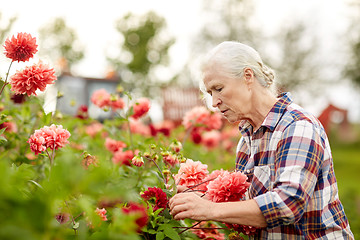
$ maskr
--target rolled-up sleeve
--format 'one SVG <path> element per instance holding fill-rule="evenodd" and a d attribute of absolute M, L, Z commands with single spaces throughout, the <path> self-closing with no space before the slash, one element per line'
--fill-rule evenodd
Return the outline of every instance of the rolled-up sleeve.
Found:
<path fill-rule="evenodd" d="M 313 194 L 320 168 L 323 161 L 324 151 L 324 144 L 315 126 L 307 120 L 295 121 L 284 129 L 282 136 L 277 145 L 274 167 L 275 171 L 275 180 L 271 190 L 254 198 L 259 206 L 268 224 L 268 228 L 272 228 L 281 225 L 286 225 L 294 223 L 300 220 L 308 203 L 309 198 Z"/>

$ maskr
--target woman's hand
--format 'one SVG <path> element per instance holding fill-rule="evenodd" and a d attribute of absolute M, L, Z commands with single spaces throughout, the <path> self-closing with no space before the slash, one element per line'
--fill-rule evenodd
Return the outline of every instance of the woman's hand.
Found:
<path fill-rule="evenodd" d="M 213 216 L 212 211 L 215 209 L 214 204 L 217 204 L 202 198 L 195 193 L 191 192 L 185 192 L 183 193 L 179 193 L 177 194 L 169 200 L 169 206 L 171 215 L 173 215 L 174 219 L 179 220 L 187 218 L 200 221 L 205 220 L 210 220 L 210 217 Z"/>
<path fill-rule="evenodd" d="M 186 186 L 180 185 L 175 186 L 177 187 L 177 193 L 179 193 L 183 192 L 187 189 L 188 189 Z"/>

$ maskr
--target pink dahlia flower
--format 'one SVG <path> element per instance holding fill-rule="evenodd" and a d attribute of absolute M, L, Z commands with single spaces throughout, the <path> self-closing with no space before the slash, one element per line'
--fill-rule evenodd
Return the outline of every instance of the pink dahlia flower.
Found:
<path fill-rule="evenodd" d="M 202 143 L 209 149 L 213 149 L 217 147 L 220 143 L 221 139 L 221 134 L 220 132 L 216 130 L 211 130 L 213 131 L 205 132 L 202 136 Z"/>
<path fill-rule="evenodd" d="M 211 112 L 206 108 L 202 106 L 198 106 L 185 113 L 182 123 L 183 125 L 186 129 L 194 128 L 198 128 L 208 130 L 216 130 L 221 128 L 222 124 L 222 118 L 221 114 L 216 112 L 214 113 Z"/>
<path fill-rule="evenodd" d="M 192 187 L 202 182 L 203 180 L 207 175 L 208 174 L 207 165 L 203 164 L 199 161 L 194 162 L 193 160 L 189 159 L 184 163 L 180 163 L 180 170 L 179 168 L 178 174 L 175 175 L 175 181 L 180 185 L 182 185 L 188 187 Z"/>
<path fill-rule="evenodd" d="M 112 160 L 114 164 L 124 165 L 131 166 L 132 159 L 133 159 L 135 155 L 137 155 L 139 151 L 137 150 L 136 150 L 133 152 L 132 150 L 128 150 L 124 151 L 120 150 L 114 153 Z"/>
<path fill-rule="evenodd" d="M 143 191 L 145 192 L 140 196 L 145 200 L 154 203 L 155 205 L 153 208 L 154 211 L 158 210 L 159 208 L 163 208 L 164 210 L 167 206 L 167 203 L 168 201 L 166 193 L 160 188 L 154 187 L 149 187 L 147 191 Z"/>
<path fill-rule="evenodd" d="M 0 129 L 1 129 L 5 128 L 5 132 L 10 132 L 17 133 L 17 129 L 18 131 L 16 123 L 12 122 L 2 122 L 4 123 L 0 124 Z"/>
<path fill-rule="evenodd" d="M 105 208 L 100 209 L 98 208 L 97 207 L 95 211 L 97 215 L 99 215 L 102 221 L 106 221 L 108 220 L 106 214 L 107 212 Z"/>
<path fill-rule="evenodd" d="M 125 103 L 123 99 L 119 97 L 114 98 L 116 99 L 111 99 L 109 105 L 114 111 L 118 109 L 123 109 L 125 107 Z"/>
<path fill-rule="evenodd" d="M 26 68 L 21 71 L 17 71 L 11 78 L 11 90 L 17 94 L 25 94 L 25 93 L 29 96 L 33 94 L 36 96 L 36 90 L 44 91 L 48 84 L 53 84 L 57 78 L 55 75 L 55 71 L 53 68 L 49 68 L 48 65 L 44 64 L 40 61 L 38 63 Z"/>
<path fill-rule="evenodd" d="M 105 145 L 106 149 L 113 153 L 117 152 L 117 151 L 121 150 L 127 146 L 124 142 L 115 140 L 110 138 L 106 138 L 105 143 Z"/>
<path fill-rule="evenodd" d="M 143 116 L 149 111 L 150 107 L 150 103 L 149 99 L 145 98 L 139 98 L 141 99 L 137 99 L 137 101 L 132 105 L 134 114 L 133 112 L 132 118 L 137 119 Z"/>
<path fill-rule="evenodd" d="M 104 89 L 101 89 L 94 91 L 91 97 L 91 102 L 100 108 L 109 107 L 110 105 L 111 100 L 111 95 Z"/>
<path fill-rule="evenodd" d="M 140 120 L 130 119 L 130 129 L 132 133 L 141 134 L 139 135 L 148 136 L 150 135 L 150 129 L 147 125 L 143 124 Z"/>
<path fill-rule="evenodd" d="M 101 123 L 95 122 L 91 124 L 87 126 L 86 126 L 85 130 L 86 134 L 87 134 L 92 137 L 95 137 L 96 135 L 97 134 L 103 129 L 103 125 Z"/>
<path fill-rule="evenodd" d="M 5 51 L 4 53 L 6 57 L 12 59 L 12 61 L 28 61 L 37 51 L 36 38 L 27 33 L 18 33 L 16 38 L 14 34 L 11 38 L 7 38 L 5 41 L 4 47 Z"/>
<path fill-rule="evenodd" d="M 225 173 L 218 175 L 218 177 L 212 181 L 207 185 L 207 190 L 208 188 L 207 195 L 208 199 L 214 202 L 240 201 L 244 195 L 248 188 L 250 184 L 247 180 L 247 176 L 240 172 L 234 172 L 230 173 L 226 171 Z"/>
<path fill-rule="evenodd" d="M 223 175 L 229 172 L 222 169 L 219 170 L 215 170 L 213 171 L 203 179 L 203 184 L 199 185 L 198 189 L 204 191 L 205 193 L 208 189 L 207 187 L 209 183 L 217 178 L 218 176 Z"/>
<path fill-rule="evenodd" d="M 65 129 L 60 125 L 56 125 L 52 124 L 51 126 L 46 126 L 38 130 L 35 130 L 34 134 L 30 136 L 28 142 L 30 145 L 31 150 L 37 155 L 48 148 L 53 149 L 51 150 L 56 150 L 63 147 L 70 142 L 67 141 L 71 134 Z"/>
<path fill-rule="evenodd" d="M 179 162 L 179 161 L 177 157 L 170 152 L 165 152 L 167 153 L 163 154 L 163 158 L 164 162 L 168 163 L 170 166 L 174 166 L 180 163 Z"/>
<path fill-rule="evenodd" d="M 37 155 L 42 152 L 46 150 L 45 143 L 45 138 L 40 135 L 42 134 L 34 134 L 33 136 L 32 134 L 27 142 L 29 143 L 31 151 L 35 153 L 35 155 Z"/>

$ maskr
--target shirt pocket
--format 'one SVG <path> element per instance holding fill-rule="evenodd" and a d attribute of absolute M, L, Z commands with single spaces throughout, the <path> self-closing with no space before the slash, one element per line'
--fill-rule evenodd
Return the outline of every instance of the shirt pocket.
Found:
<path fill-rule="evenodd" d="M 272 190 L 271 174 L 271 170 L 270 166 L 266 165 L 262 165 L 264 166 L 256 166 L 254 167 L 253 178 L 251 184 L 249 188 L 249 196 L 250 198 L 254 198 L 254 197 Z"/>

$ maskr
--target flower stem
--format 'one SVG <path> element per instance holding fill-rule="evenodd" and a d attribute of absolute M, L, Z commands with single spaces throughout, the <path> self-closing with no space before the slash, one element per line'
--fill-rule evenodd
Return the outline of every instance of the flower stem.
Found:
<path fill-rule="evenodd" d="M 64 200 L 65 204 L 67 207 L 69 211 L 72 221 L 73 225 L 75 225 L 75 220 L 71 212 L 71 210 L 66 200 L 65 201 Z M 73 228 L 75 232 L 75 236 L 77 234 L 77 230 L 74 228 Z"/>
<path fill-rule="evenodd" d="M 7 80 L 9 75 L 10 69 L 12 65 L 13 61 L 12 60 L 9 66 L 8 71 L 7 71 L 5 80 L 3 85 L 0 91 L 0 97 L 5 87 L 8 83 Z"/>
<path fill-rule="evenodd" d="M 201 223 L 203 221 L 200 221 L 190 227 L 187 227 L 179 233 L 179 235 L 188 230 L 193 228 Z"/>
<path fill-rule="evenodd" d="M 184 137 L 182 141 L 182 146 L 184 146 L 186 141 L 189 137 L 190 134 L 194 128 L 194 126 L 192 126 L 188 129 L 187 130 Z"/>
<path fill-rule="evenodd" d="M 155 162 L 152 158 L 144 157 L 148 160 L 150 160 L 155 164 L 159 171 L 163 179 L 165 185 L 167 182 L 164 175 L 163 174 L 160 168 L 156 162 L 156 160 Z"/>
<path fill-rule="evenodd" d="M 127 119 L 127 122 L 129 134 L 130 143 L 130 147 L 133 151 L 133 142 L 131 129 L 130 125 L 130 121 L 131 120 Z"/>
<path fill-rule="evenodd" d="M 190 187 L 183 191 L 184 192 L 190 191 L 191 190 L 202 184 L 212 181 L 213 180 L 217 178 L 215 177 L 216 178 L 209 179 L 205 181 L 202 182 Z"/>

